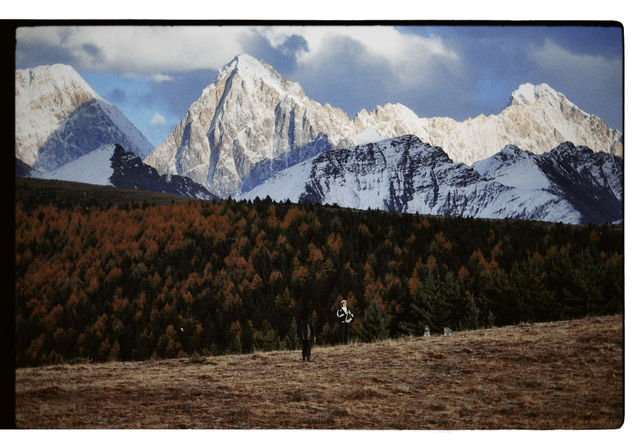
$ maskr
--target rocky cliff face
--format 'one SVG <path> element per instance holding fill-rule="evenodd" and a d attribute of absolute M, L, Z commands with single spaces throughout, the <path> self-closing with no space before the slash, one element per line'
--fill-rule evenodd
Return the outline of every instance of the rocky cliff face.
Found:
<path fill-rule="evenodd" d="M 142 157 L 146 157 L 153 148 L 146 138 L 133 126 L 119 110 L 100 97 L 78 74 L 72 67 L 64 65 L 53 65 L 15 71 L 15 150 L 16 158 L 33 168 L 42 171 L 52 170 L 106 144 L 119 143 Z"/>
<path fill-rule="evenodd" d="M 500 151 L 505 145 L 512 144 L 536 154 L 545 153 L 566 140 L 598 151 L 622 153 L 621 135 L 595 116 L 586 114 L 562 95 L 545 84 L 536 86 L 525 84 L 512 94 L 510 103 L 499 115 L 481 116 L 460 122 L 444 117 L 422 118 L 401 104 L 386 104 L 369 112 L 362 110 L 352 120 L 340 109 L 318 103 L 308 98 L 298 84 L 282 77 L 271 66 L 242 54 L 222 69 L 214 83 L 205 89 L 167 140 L 146 158 L 145 162 L 165 173 L 186 175 L 220 196 L 233 196 L 258 184 L 268 176 L 291 164 L 291 159 L 302 161 L 324 150 L 351 147 L 375 134 L 384 139 L 409 134 L 417 136 L 422 142 L 441 147 L 451 160 L 468 164 L 484 159 Z M 328 143 L 321 146 L 317 142 L 322 139 Z"/>
<path fill-rule="evenodd" d="M 569 143 L 562 144 L 548 154 L 538 155 L 508 146 L 494 156 L 471 167 L 464 164 L 453 162 L 443 149 L 422 143 L 416 136 L 404 136 L 345 149 L 337 149 L 322 153 L 314 158 L 279 173 L 273 178 L 239 197 L 251 199 L 255 197 L 338 205 L 358 209 L 381 209 L 386 211 L 487 218 L 509 218 L 574 223 L 619 221 L 622 217 L 622 160 L 607 154 L 594 152 L 585 147 L 577 147 Z"/>
<path fill-rule="evenodd" d="M 167 140 L 146 158 L 145 162 L 163 172 L 185 175 L 204 185 L 210 190 L 222 196 L 232 195 L 240 189 L 244 180 L 259 162 L 264 167 L 264 161 L 281 159 L 291 152 L 313 144 L 324 137 L 329 144 L 324 149 L 340 145 L 344 133 L 350 131 L 350 121 L 343 111 L 328 105 L 323 106 L 307 98 L 299 85 L 280 76 L 269 66 L 246 55 L 237 57 L 221 70 L 215 83 L 204 90 L 200 98 L 191 106 L 186 115 Z M 317 152 L 301 150 L 312 155 Z"/>

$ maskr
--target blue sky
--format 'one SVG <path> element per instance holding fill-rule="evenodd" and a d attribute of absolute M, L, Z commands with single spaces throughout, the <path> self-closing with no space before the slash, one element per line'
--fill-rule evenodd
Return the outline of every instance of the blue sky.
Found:
<path fill-rule="evenodd" d="M 17 33 L 16 69 L 58 63 L 71 64 L 101 96 L 118 107 L 147 137 L 154 146 L 163 142 L 205 87 L 215 80 L 217 70 L 239 53 L 247 53 L 272 65 L 278 72 L 300 83 L 308 96 L 317 101 L 342 108 L 351 118 L 362 108 L 369 110 L 386 103 L 402 103 L 423 117 L 446 116 L 459 120 L 500 112 L 508 103 L 510 94 L 522 83 L 547 83 L 585 111 L 600 117 L 612 127 L 623 131 L 623 31 L 622 27 L 574 25 L 530 26 L 528 22 L 499 22 L 502 26 L 487 25 L 463 26 L 450 21 L 444 26 L 391 26 L 386 22 L 364 26 L 355 22 L 347 26 L 241 26 L 97 26 L 40 26 L 20 28 Z"/>

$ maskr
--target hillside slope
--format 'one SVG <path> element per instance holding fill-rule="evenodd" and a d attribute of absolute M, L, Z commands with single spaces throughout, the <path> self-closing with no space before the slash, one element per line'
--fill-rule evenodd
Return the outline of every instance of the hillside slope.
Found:
<path fill-rule="evenodd" d="M 620 315 L 540 324 L 528 324 L 483 330 L 456 332 L 451 336 L 413 337 L 375 343 L 313 348 L 311 363 L 301 362 L 299 351 L 290 351 L 138 362 L 89 363 L 18 369 L 16 373 L 16 420 L 18 428 L 75 428 L 308 429 L 608 429 L 621 427 L 624 421 L 623 372 L 623 319 Z"/>

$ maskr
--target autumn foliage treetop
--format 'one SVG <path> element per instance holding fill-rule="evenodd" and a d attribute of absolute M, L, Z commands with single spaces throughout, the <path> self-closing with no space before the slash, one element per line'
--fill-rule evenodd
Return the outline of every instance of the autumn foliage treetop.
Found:
<path fill-rule="evenodd" d="M 333 317 L 339 301 L 346 298 L 355 314 L 354 337 L 361 341 L 406 335 L 421 335 L 426 324 L 434 333 L 446 327 L 457 330 L 530 321 L 544 321 L 623 311 L 623 232 L 621 226 L 573 226 L 532 222 L 478 220 L 350 210 L 328 206 L 298 205 L 261 200 L 253 202 L 217 201 L 175 203 L 171 205 L 57 206 L 44 202 L 26 202 L 18 197 L 15 210 L 16 300 L 16 364 L 26 366 L 75 360 L 138 360 L 212 354 L 239 353 L 297 347 L 294 320 L 302 304 L 314 308 L 321 344 L 337 341 L 337 326 Z"/>

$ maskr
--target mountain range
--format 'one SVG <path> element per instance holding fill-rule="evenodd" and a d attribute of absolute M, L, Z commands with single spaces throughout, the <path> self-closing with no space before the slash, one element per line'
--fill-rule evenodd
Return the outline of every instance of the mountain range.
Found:
<path fill-rule="evenodd" d="M 563 143 L 548 153 L 537 155 L 510 145 L 492 157 L 469 166 L 453 162 L 442 148 L 423 143 L 416 136 L 408 135 L 345 149 L 331 150 L 279 173 L 262 184 L 239 196 L 243 199 L 270 198 L 279 201 L 322 203 L 360 209 L 378 209 L 396 212 L 483 218 L 508 218 L 573 223 L 605 223 L 622 220 L 622 159 L 605 153 L 595 153 L 587 147 L 576 147 L 570 142 Z"/>
<path fill-rule="evenodd" d="M 118 109 L 97 95 L 71 67 L 58 65 L 16 71 L 16 174 L 81 181 L 95 180 L 96 172 L 105 170 L 97 176 L 113 185 L 141 188 L 173 183 L 172 191 L 206 199 L 216 196 L 243 199 L 258 196 L 393 211 L 498 218 L 515 218 L 570 222 L 606 222 L 622 220 L 622 135 L 595 116 L 587 114 L 546 84 L 524 84 L 512 93 L 508 106 L 497 115 L 481 116 L 460 122 L 444 117 L 422 118 L 401 104 L 380 105 L 371 112 L 362 109 L 352 120 L 341 109 L 309 99 L 299 84 L 279 75 L 272 67 L 247 55 L 239 55 L 220 70 L 215 81 L 205 89 L 167 139 L 155 149 Z M 82 169 L 71 163 L 81 158 Z M 113 169 L 114 162 L 128 168 Z"/>
<path fill-rule="evenodd" d="M 270 66 L 245 54 L 237 57 L 221 69 L 215 82 L 206 88 L 198 100 L 194 102 L 171 135 L 146 158 L 145 162 L 164 173 L 186 175 L 220 196 L 232 196 L 249 187 L 242 185 L 246 178 L 251 178 L 251 186 L 255 185 L 253 171 L 256 167 L 262 169 L 272 160 L 281 160 L 291 155 L 302 161 L 296 151 L 303 150 L 308 156 L 336 148 L 347 148 L 363 142 L 373 142 L 371 135 L 378 135 L 377 140 L 412 134 L 424 142 L 441 147 L 454 162 L 472 163 L 490 157 L 510 143 L 535 154 L 545 153 L 565 141 L 590 147 L 594 151 L 612 152 L 621 156 L 620 132 L 611 129 L 598 117 L 585 113 L 564 96 L 545 84 L 538 85 L 524 84 L 512 94 L 508 105 L 499 115 L 481 116 L 461 122 L 448 118 L 421 118 L 402 104 L 389 104 L 375 108 L 371 113 L 363 109 L 351 120 L 341 109 L 318 103 L 307 97 L 299 84 L 281 76 Z M 290 163 L 277 162 L 275 167 Z"/>

